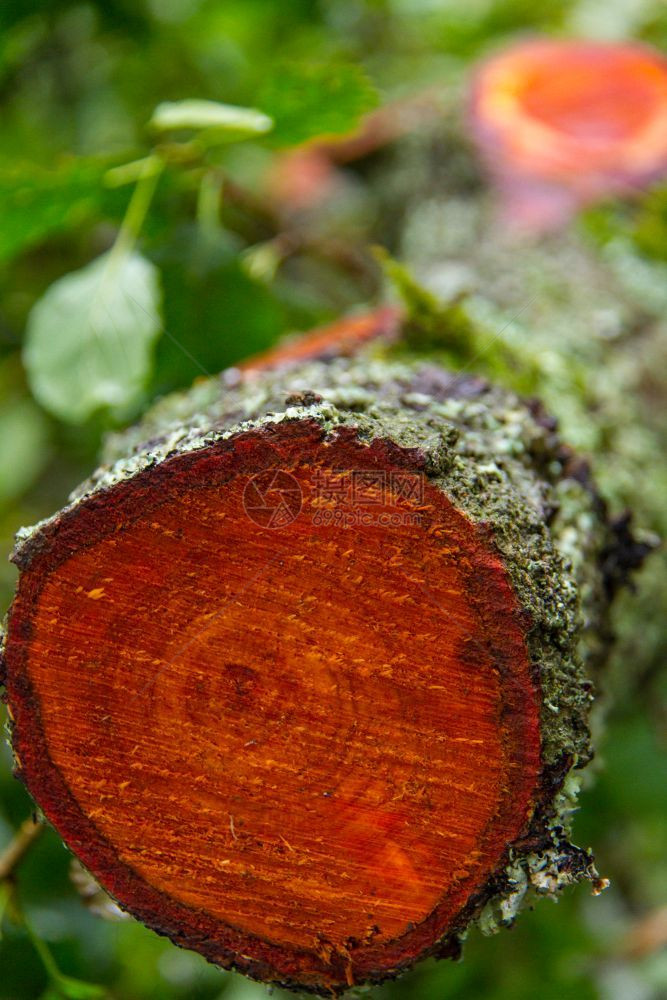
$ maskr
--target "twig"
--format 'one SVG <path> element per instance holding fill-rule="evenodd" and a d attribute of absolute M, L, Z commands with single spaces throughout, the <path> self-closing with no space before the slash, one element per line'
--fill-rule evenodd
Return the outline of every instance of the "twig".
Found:
<path fill-rule="evenodd" d="M 31 816 L 23 822 L 15 835 L 0 856 L 0 882 L 10 878 L 19 864 L 34 842 L 39 836 L 44 828 L 44 824 L 41 820 Z"/>

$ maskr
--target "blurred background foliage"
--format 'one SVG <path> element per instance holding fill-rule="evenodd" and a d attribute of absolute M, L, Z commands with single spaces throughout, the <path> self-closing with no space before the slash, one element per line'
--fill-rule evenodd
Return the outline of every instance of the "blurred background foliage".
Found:
<path fill-rule="evenodd" d="M 93 468 L 104 434 L 137 416 L 152 399 L 272 345 L 284 333 L 314 326 L 382 295 L 382 277 L 368 246 L 380 242 L 397 254 L 406 249 L 404 209 L 396 185 L 408 166 L 413 203 L 424 179 L 407 155 L 375 148 L 343 165 L 317 209 L 299 198 L 314 179 L 295 167 L 290 197 L 285 196 L 284 151 L 307 141 L 353 131 L 362 113 L 427 92 L 444 123 L 462 107 L 470 68 L 479 57 L 529 32 L 640 40 L 667 49 L 667 5 L 659 0 L 296 0 L 110 0 L 95 2 L 3 0 L 0 13 L 0 608 L 8 606 L 17 574 L 6 560 L 15 530 L 62 507 L 70 490 Z M 648 1000 L 667 994 L 665 927 L 667 776 L 664 761 L 664 681 L 656 650 L 664 650 L 664 627 L 631 680 L 617 663 L 618 697 L 610 708 L 596 784 L 584 791 L 574 840 L 594 845 L 601 872 L 612 880 L 611 890 L 594 900 L 583 887 L 521 916 L 515 928 L 489 940 L 472 931 L 462 964 L 427 962 L 398 982 L 372 991 L 375 997 Z M 93 995 L 128 1000 L 175 998 L 260 998 L 266 989 L 214 968 L 131 921 L 111 922 L 88 912 L 70 878 L 70 857 L 54 831 L 46 830 L 18 868 L 14 900 L 5 893 L 0 958 L 0 1000 Z M 576 225 L 595 245 L 628 247 L 654 290 L 667 260 L 667 186 L 658 186 L 634 203 L 594 207 Z M 257 109 L 273 119 L 272 131 L 244 136 L 224 128 L 163 130 L 148 126 L 157 106 L 196 98 Z M 30 798 L 12 777 L 10 751 L 3 747 L 0 772 L 0 847 L 32 812 Z M 97 323 L 86 327 L 75 301 L 86 301 L 107 252 L 131 301 L 109 300 Z M 425 183 L 476 190 L 481 183 L 464 148 L 440 141 L 447 155 Z M 660 530 L 665 524 L 665 462 L 642 466 L 648 500 L 639 505 L 644 527 Z M 578 444 L 596 448 L 576 410 L 570 426 Z M 506 338 L 518 355 L 528 348 L 524 328 L 511 328 Z M 664 413 L 664 381 L 655 378 L 649 409 Z M 615 492 L 612 464 L 601 462 L 601 477 Z M 615 500 L 626 503 L 632 490 L 621 482 Z M 651 629 L 660 631 L 664 607 L 651 615 Z M 599 353 L 576 361 L 599 366 Z M 628 418 L 620 399 L 617 422 Z"/>

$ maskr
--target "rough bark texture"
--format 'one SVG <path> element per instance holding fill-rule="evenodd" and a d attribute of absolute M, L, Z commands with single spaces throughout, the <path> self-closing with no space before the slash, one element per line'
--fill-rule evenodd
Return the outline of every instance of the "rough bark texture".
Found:
<path fill-rule="evenodd" d="M 590 855 L 568 843 L 568 822 L 581 770 L 592 757 L 588 720 L 594 674 L 608 645 L 607 611 L 624 555 L 584 465 L 562 444 L 542 407 L 472 376 L 396 355 L 397 315 L 385 311 L 355 323 L 354 356 L 330 358 L 331 336 L 202 383 L 157 405 L 141 425 L 110 442 L 107 461 L 55 517 L 21 533 L 15 557 L 22 576 L 8 622 L 4 659 L 18 773 L 66 842 L 119 903 L 148 925 L 217 962 L 262 979 L 325 994 L 396 975 L 424 955 L 452 955 L 472 919 L 487 929 L 510 923 L 530 893 L 551 894 L 584 877 L 600 886 Z"/>
<path fill-rule="evenodd" d="M 612 510 L 619 513 L 617 526 L 621 542 L 628 510 L 649 545 L 667 537 L 667 466 L 658 458 L 667 452 L 665 373 L 667 369 L 667 271 L 664 262 L 648 259 L 618 223 L 630 206 L 602 208 L 597 216 L 535 239 L 518 236 L 500 223 L 500 201 L 485 184 L 460 122 L 453 120 L 447 130 L 437 126 L 396 147 L 392 158 L 378 166 L 377 183 L 384 200 L 379 212 L 389 228 L 380 237 L 442 303 L 456 302 L 469 321 L 466 337 L 453 338 L 451 325 L 439 325 L 440 336 L 423 347 L 445 365 L 485 373 L 498 382 L 541 400 L 558 422 L 563 439 L 590 460 L 595 482 Z M 646 690 L 647 709 L 661 701 L 657 682 L 667 655 L 663 610 L 666 601 L 667 553 L 664 546 L 644 563 L 635 592 L 621 593 L 614 615 L 615 639 L 606 686 L 621 702 Z M 651 894 L 646 884 L 641 895 Z"/>

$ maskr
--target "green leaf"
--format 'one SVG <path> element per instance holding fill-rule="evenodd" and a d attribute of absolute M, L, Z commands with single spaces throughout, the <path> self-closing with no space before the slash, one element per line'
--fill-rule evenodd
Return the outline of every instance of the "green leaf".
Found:
<path fill-rule="evenodd" d="M 44 414 L 29 396 L 24 385 L 20 357 L 17 353 L 9 356 L 0 363 L 0 509 L 24 493 L 42 471 L 49 457 L 49 430 L 48 421 Z"/>
<path fill-rule="evenodd" d="M 152 347 L 160 332 L 160 295 L 157 269 L 136 252 L 119 257 L 110 251 L 80 270 L 67 275 L 55 282 L 33 308 L 28 319 L 24 358 L 30 386 L 35 397 L 48 410 L 66 422 L 81 423 L 99 409 L 106 409 L 119 418 L 127 416 L 140 400 L 152 363 Z"/>
<path fill-rule="evenodd" d="M 185 129 L 192 129 L 200 131 L 215 130 L 217 140 L 231 142 L 269 132 L 273 126 L 272 119 L 260 111 L 250 108 L 239 107 L 206 100 L 191 100 L 175 102 L 165 102 L 157 106 L 149 123 L 152 128 L 162 131 Z"/>
<path fill-rule="evenodd" d="M 110 165 L 108 161 L 96 159 L 70 160 L 51 170 L 43 168 L 33 163 L 0 164 L 0 261 L 7 260 L 22 250 L 38 242 L 52 233 L 71 229 L 91 219 L 98 218 L 101 212 L 117 204 L 120 211 L 123 195 L 104 190 L 102 180 Z"/>
<path fill-rule="evenodd" d="M 0 406 L 0 505 L 15 499 L 28 489 L 43 469 L 48 458 L 48 434 L 47 421 L 44 415 L 29 398 L 25 397 Z"/>
<path fill-rule="evenodd" d="M 300 144 L 312 138 L 344 134 L 354 130 L 362 116 L 378 104 L 378 94 L 361 67 L 354 64 L 339 63 L 288 64 L 279 66 L 266 82 L 257 100 L 258 105 L 274 119 L 275 125 L 267 140 L 273 147 L 286 147 Z"/>

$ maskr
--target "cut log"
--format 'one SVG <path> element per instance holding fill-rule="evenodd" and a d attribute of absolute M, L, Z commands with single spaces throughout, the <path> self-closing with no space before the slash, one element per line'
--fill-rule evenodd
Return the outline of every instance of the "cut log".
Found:
<path fill-rule="evenodd" d="M 314 359 L 306 349 L 215 378 L 159 404 L 140 427 L 113 441 L 108 461 L 57 516 L 21 533 L 14 559 L 22 572 L 8 621 L 4 657 L 17 772 L 65 842 L 124 909 L 177 943 L 259 979 L 327 995 L 394 976 L 425 955 L 452 955 L 472 919 L 490 926 L 511 922 L 528 888 L 553 893 L 578 878 L 598 878 L 589 855 L 568 843 L 566 831 L 574 775 L 591 757 L 587 718 L 592 691 L 583 664 L 595 665 L 605 644 L 610 528 L 584 467 L 560 442 L 540 408 L 468 375 L 453 375 L 431 364 L 378 358 L 375 343 L 348 358 Z M 361 325 L 366 331 L 397 322 L 384 314 Z"/>

